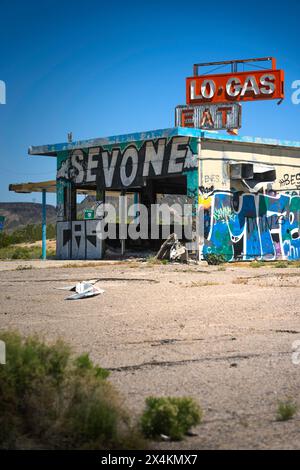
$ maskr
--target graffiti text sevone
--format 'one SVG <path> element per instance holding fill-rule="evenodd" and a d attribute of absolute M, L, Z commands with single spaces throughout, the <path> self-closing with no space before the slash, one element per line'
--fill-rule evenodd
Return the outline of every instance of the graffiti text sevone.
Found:
<path fill-rule="evenodd" d="M 73 151 L 69 159 L 63 163 L 57 174 L 57 178 L 64 178 L 73 180 L 77 185 L 97 182 L 104 188 L 132 187 L 142 185 L 144 178 L 155 176 L 163 176 L 169 174 L 180 174 L 186 170 L 192 169 L 197 167 L 197 155 L 193 154 L 192 150 L 189 145 L 189 137 L 176 137 L 171 140 L 163 139 L 145 141 L 140 147 L 136 144 L 130 144 L 123 150 L 119 147 L 115 147 L 110 150 L 104 149 L 100 147 L 90 148 L 86 151 L 79 149 Z"/>

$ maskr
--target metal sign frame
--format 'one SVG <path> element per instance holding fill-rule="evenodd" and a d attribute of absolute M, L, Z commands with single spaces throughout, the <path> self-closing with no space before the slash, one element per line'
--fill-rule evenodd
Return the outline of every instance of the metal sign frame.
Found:
<path fill-rule="evenodd" d="M 273 99 L 283 100 L 284 96 L 284 71 L 276 69 L 276 59 L 272 57 L 267 57 L 263 58 L 248 59 L 194 64 L 193 71 L 193 77 L 186 77 L 186 101 L 188 105 L 192 105 L 210 103 L 240 102 L 247 101 L 268 100 Z M 226 65 L 231 65 L 231 73 L 205 74 L 199 75 L 199 68 L 214 66 L 218 65 L 214 70 L 218 69 Z M 266 61 L 271 62 L 271 67 L 268 63 L 268 69 L 261 66 L 252 65 L 261 69 L 260 70 L 238 71 L 238 65 L 248 66 L 252 62 L 257 62 Z"/>
<path fill-rule="evenodd" d="M 220 104 L 209 104 L 193 106 L 191 105 L 180 105 L 175 108 L 175 126 L 184 127 L 196 128 L 208 130 L 228 130 L 241 128 L 241 122 L 242 108 L 240 104 L 236 103 L 224 103 Z"/>

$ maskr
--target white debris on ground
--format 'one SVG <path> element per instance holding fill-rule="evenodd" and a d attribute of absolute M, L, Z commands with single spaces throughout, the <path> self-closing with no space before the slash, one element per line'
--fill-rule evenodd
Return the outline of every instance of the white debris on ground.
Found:
<path fill-rule="evenodd" d="M 61 290 L 75 291 L 75 294 L 73 294 L 65 298 L 65 300 L 77 300 L 91 297 L 96 296 L 105 292 L 104 290 L 94 285 L 98 282 L 98 279 L 94 279 L 92 280 L 79 282 L 74 285 L 70 286 L 68 286 L 57 288 Z"/>

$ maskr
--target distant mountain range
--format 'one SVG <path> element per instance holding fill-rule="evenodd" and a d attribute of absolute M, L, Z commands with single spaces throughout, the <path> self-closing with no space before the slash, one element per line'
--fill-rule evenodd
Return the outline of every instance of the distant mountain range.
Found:
<path fill-rule="evenodd" d="M 0 201 L 0 216 L 5 216 L 4 229 L 5 232 L 11 232 L 29 224 L 42 224 L 42 205 L 39 203 L 15 202 L 9 202 L 1 203 Z M 95 203 L 95 197 L 87 196 L 77 207 L 77 211 L 78 217 L 83 219 L 85 209 L 88 209 L 93 207 Z M 47 224 L 56 224 L 56 208 L 51 205 L 47 205 Z"/>
<path fill-rule="evenodd" d="M 41 224 L 42 220 L 42 205 L 38 203 L 16 202 L 7 202 L 1 203 L 0 201 L 0 216 L 5 216 L 4 231 L 11 232 L 29 224 Z M 86 196 L 77 207 L 77 217 L 83 219 L 85 209 L 90 209 L 95 207 L 96 200 L 94 196 Z M 186 196 L 164 195 L 164 198 L 159 198 L 159 202 L 163 202 L 171 205 L 175 203 L 182 204 L 188 202 L 188 198 Z M 56 224 L 56 208 L 51 205 L 47 205 L 47 224 Z M 119 204 L 118 197 L 109 195 L 106 195 L 106 202 L 114 205 L 117 211 Z M 133 197 L 131 194 L 128 201 L 129 205 L 133 203 Z"/>
<path fill-rule="evenodd" d="M 0 216 L 5 216 L 4 229 L 5 232 L 11 232 L 30 224 L 42 224 L 42 205 L 39 203 L 15 202 L 7 202 L 1 203 L 0 201 Z M 77 217 L 83 219 L 85 209 L 89 209 L 93 207 L 95 203 L 95 198 L 91 196 L 86 196 L 82 202 L 77 204 Z M 56 224 L 56 207 L 51 205 L 47 205 L 47 224 Z"/>
<path fill-rule="evenodd" d="M 5 217 L 4 230 L 7 232 L 11 232 L 29 224 L 41 224 L 42 220 L 42 205 L 38 203 L 12 202 L 7 202 L 5 203 L 0 203 L 0 215 Z M 56 208 L 51 205 L 47 205 L 47 222 L 48 224 L 56 222 Z"/>

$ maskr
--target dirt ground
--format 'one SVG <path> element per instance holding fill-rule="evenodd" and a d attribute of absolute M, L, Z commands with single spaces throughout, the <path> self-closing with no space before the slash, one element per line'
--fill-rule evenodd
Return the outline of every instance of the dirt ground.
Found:
<path fill-rule="evenodd" d="M 143 409 L 145 397 L 152 395 L 189 395 L 198 400 L 204 411 L 204 422 L 195 429 L 198 435 L 177 443 L 155 443 L 156 448 L 199 449 L 262 449 L 271 448 L 300 449 L 300 414 L 285 423 L 276 421 L 277 401 L 291 398 L 300 404 L 300 366 L 292 363 L 293 342 L 300 339 L 300 268 L 275 268 L 271 266 L 257 268 L 228 265 L 224 268 L 180 265 L 154 265 L 144 262 L 98 262 L 16 261 L 0 263 L 0 329 L 13 328 L 27 334 L 38 332 L 49 341 L 61 337 L 73 345 L 74 351 L 78 353 L 87 351 L 98 364 L 111 370 L 111 379 L 122 395 L 128 408 L 137 416 Z M 100 278 L 99 286 L 106 290 L 102 296 L 78 301 L 65 301 L 66 292 L 56 289 L 77 281 Z"/>

